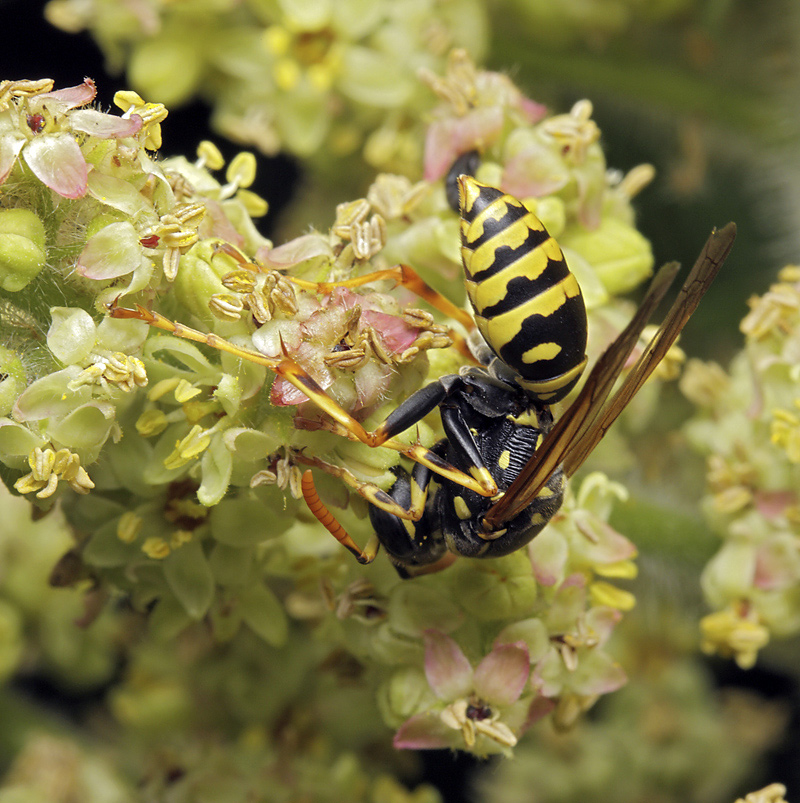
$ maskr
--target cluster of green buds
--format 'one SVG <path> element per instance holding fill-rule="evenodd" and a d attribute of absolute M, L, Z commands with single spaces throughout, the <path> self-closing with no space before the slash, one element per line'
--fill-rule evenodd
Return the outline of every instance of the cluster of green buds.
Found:
<path fill-rule="evenodd" d="M 415 78 L 419 68 L 439 69 L 451 47 L 465 47 L 480 58 L 486 48 L 487 12 L 479 0 L 323 0 L 313 3 L 289 0 L 279 2 L 186 0 L 176 3 L 165 0 L 122 7 L 113 0 L 50 0 L 44 14 L 55 25 L 69 32 L 89 30 L 113 67 L 126 70 L 129 83 L 141 93 L 173 107 L 199 95 L 213 105 L 213 126 L 227 137 L 270 154 L 283 150 L 304 157 L 315 155 L 324 143 L 324 155 L 338 157 L 361 149 L 369 162 L 382 169 L 397 161 L 409 166 L 419 161 L 419 137 L 407 131 L 413 120 L 419 131 L 419 111 L 426 106 L 426 94 Z"/>
<path fill-rule="evenodd" d="M 444 144 L 486 148 L 478 176 L 528 200 L 563 245 L 591 309 L 595 352 L 627 318 L 609 299 L 645 278 L 653 264 L 649 246 L 633 227 L 630 198 L 652 173 L 646 166 L 624 178 L 607 172 L 589 102 L 580 102 L 568 115 L 550 116 L 499 74 L 478 71 L 457 51 L 444 77 L 425 77 L 442 100 L 427 141 L 426 181 L 380 174 L 362 198 L 338 206 L 333 225 L 274 247 L 252 223 L 267 207 L 251 190 L 256 160 L 247 153 L 233 158 L 220 181 L 211 174 L 226 167 L 214 145 L 201 143 L 196 159 L 154 159 L 166 110 L 129 92 L 117 93 L 120 117 L 85 108 L 94 98 L 93 83 L 54 92 L 50 82 L 6 82 L 0 86 L 0 154 L 14 154 L 0 165 L 0 250 L 3 260 L 0 456 L 5 482 L 45 511 L 59 499 L 77 543 L 71 554 L 73 577 L 146 613 L 150 636 L 169 640 L 206 624 L 216 641 L 262 643 L 252 687 L 305 651 L 310 631 L 330 650 L 357 663 L 399 748 L 453 746 L 481 755 L 510 751 L 524 731 L 543 716 L 566 728 L 599 697 L 622 686 L 625 674 L 604 647 L 632 597 L 612 581 L 635 576 L 634 546 L 606 523 L 613 503 L 625 491 L 600 474 L 590 475 L 572 489 L 561 512 L 528 549 L 495 561 L 460 560 L 448 571 L 403 582 L 381 557 L 370 567 L 358 566 L 299 502 L 301 471 L 308 465 L 342 466 L 354 480 L 387 489 L 395 480 L 396 451 L 362 445 L 327 430 L 316 402 L 271 369 L 287 356 L 344 410 L 371 428 L 425 382 L 458 370 L 466 358 L 451 346 L 458 325 L 420 310 L 412 295 L 381 275 L 396 262 L 410 262 L 434 285 L 459 281 L 458 218 L 446 203 L 443 173 L 456 154 Z M 370 536 L 365 502 L 329 471 L 319 477 L 319 492 L 359 544 Z M 157 701 L 163 688 L 153 667 L 118 693 L 115 713 L 124 724 L 152 689 Z M 428 447 L 442 436 L 438 416 L 431 416 L 404 437 Z M 264 704 L 265 719 L 293 706 L 300 691 L 293 687 Z"/>
<path fill-rule="evenodd" d="M 708 491 L 704 501 L 705 518 L 722 539 L 722 546 L 707 566 L 701 579 L 706 599 L 714 610 L 702 620 L 704 650 L 734 658 L 741 667 L 751 667 L 771 636 L 784 637 L 800 631 L 800 558 L 797 551 L 800 517 L 797 490 L 800 479 L 800 373 L 796 362 L 800 337 L 800 268 L 788 265 L 766 293 L 749 301 L 750 310 L 740 325 L 746 342 L 726 371 L 715 363 L 689 362 L 681 384 L 684 394 L 700 408 L 698 414 L 685 428 L 692 443 L 708 458 Z"/>

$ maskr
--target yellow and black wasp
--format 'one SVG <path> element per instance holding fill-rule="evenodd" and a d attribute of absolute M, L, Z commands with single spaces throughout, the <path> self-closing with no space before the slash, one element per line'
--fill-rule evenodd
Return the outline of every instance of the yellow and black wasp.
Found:
<path fill-rule="evenodd" d="M 432 382 L 403 401 L 378 428 L 370 432 L 331 399 L 304 370 L 291 359 L 273 359 L 170 321 L 141 307 L 134 310 L 111 306 L 112 317 L 136 317 L 160 328 L 270 367 L 305 393 L 330 417 L 326 429 L 373 446 L 388 446 L 415 462 L 410 473 L 400 466 L 395 469 L 396 481 L 388 492 L 356 480 L 350 472 L 315 457 L 296 454 L 297 462 L 340 476 L 368 500 L 375 535 L 363 550 L 355 543 L 318 499 L 310 470 L 303 475 L 302 491 L 313 513 L 361 563 L 371 562 L 381 544 L 403 577 L 444 565 L 455 556 L 499 557 L 522 547 L 544 528 L 562 504 L 566 480 L 572 476 L 666 354 L 712 282 L 733 244 L 735 224 L 713 232 L 661 326 L 607 405 L 608 398 L 644 328 L 678 271 L 677 263 L 666 264 L 657 274 L 629 324 L 598 360 L 572 404 L 556 422 L 549 405 L 561 400 L 576 386 L 586 365 L 586 312 L 580 288 L 559 247 L 536 216 L 516 199 L 459 171 L 457 162 L 448 181 L 448 198 L 461 214 L 461 248 L 467 292 L 474 311 L 474 319 L 439 295 L 405 265 L 343 282 L 319 284 L 290 280 L 324 293 L 336 286 L 357 286 L 379 278 L 393 278 L 482 335 L 471 339 L 477 364 Z M 437 407 L 445 437 L 430 449 L 394 440 Z"/>

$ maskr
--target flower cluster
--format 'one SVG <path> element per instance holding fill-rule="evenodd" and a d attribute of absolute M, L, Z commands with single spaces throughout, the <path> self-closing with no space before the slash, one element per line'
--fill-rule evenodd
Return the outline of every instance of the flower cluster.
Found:
<path fill-rule="evenodd" d="M 326 152 L 341 156 L 362 148 L 370 163 L 381 167 L 399 161 L 409 165 L 419 160 L 419 142 L 405 130 L 413 123 L 419 124 L 418 111 L 425 106 L 425 92 L 415 79 L 418 68 L 439 69 L 449 49 L 464 46 L 480 58 L 486 46 L 486 11 L 477 0 L 380 0 L 343 0 L 308 3 L 291 0 L 274 4 L 257 1 L 210 3 L 204 0 L 175 3 L 166 0 L 123 7 L 113 0 L 50 0 L 45 15 L 55 25 L 70 32 L 89 29 L 113 66 L 126 69 L 130 83 L 142 94 L 173 106 L 199 95 L 212 103 L 216 129 L 234 141 L 252 145 L 267 154 L 283 150 L 307 157 L 316 153 L 324 141 Z"/>
<path fill-rule="evenodd" d="M 740 666 L 751 667 L 771 636 L 786 636 L 800 631 L 800 559 L 797 548 L 800 535 L 800 509 L 797 496 L 800 456 L 798 449 L 800 390 L 797 355 L 800 348 L 800 269 L 790 265 L 781 271 L 778 281 L 764 295 L 750 300 L 750 310 L 741 325 L 746 344 L 725 372 L 718 364 L 690 361 L 682 381 L 682 390 L 701 410 L 685 431 L 694 445 L 708 457 L 708 492 L 703 504 L 707 520 L 723 539 L 722 546 L 707 566 L 701 580 L 706 597 L 714 611 L 702 621 L 704 649 L 734 658 Z"/>
<path fill-rule="evenodd" d="M 0 254 L 3 258 L 0 453 L 5 481 L 42 511 L 59 502 L 75 540 L 61 585 L 90 583 L 95 603 L 84 620 L 103 614 L 103 601 L 124 598 L 127 613 L 146 622 L 147 638 L 127 645 L 128 673 L 109 696 L 115 718 L 127 729 L 174 719 L 205 731 L 210 693 L 227 728 L 242 734 L 254 721 L 271 723 L 328 705 L 330 675 L 344 687 L 350 672 L 362 679 L 355 708 L 360 717 L 371 699 L 374 717 L 362 726 L 375 741 L 389 725 L 399 748 L 452 746 L 481 755 L 509 751 L 532 724 L 543 717 L 566 729 L 601 696 L 622 686 L 626 675 L 606 649 L 609 637 L 634 598 L 615 583 L 635 576 L 634 546 L 606 522 L 623 489 L 594 473 L 570 491 L 562 511 L 528 549 L 494 561 L 458 560 L 448 571 L 401 581 L 386 560 L 359 567 L 299 502 L 302 470 L 315 467 L 322 496 L 358 543 L 365 543 L 371 532 L 359 488 L 386 489 L 395 481 L 398 452 L 342 438 L 320 407 L 373 428 L 424 382 L 458 370 L 469 359 L 457 347 L 464 339 L 456 321 L 421 310 L 391 266 L 410 263 L 435 287 L 459 281 L 458 218 L 446 201 L 443 168 L 464 150 L 482 149 L 479 177 L 525 197 L 563 243 L 592 312 L 594 352 L 617 333 L 626 314 L 611 296 L 641 281 L 652 267 L 649 246 L 633 227 L 630 198 L 650 174 L 647 167 L 624 178 L 607 172 L 588 102 L 553 117 L 496 73 L 480 72 L 458 51 L 443 77 L 425 76 L 441 100 L 426 145 L 428 178 L 416 183 L 397 175 L 379 174 L 361 198 L 338 206 L 332 227 L 275 246 L 259 234 L 252 220 L 267 208 L 251 190 L 256 159 L 241 153 L 226 166 L 213 144 L 201 143 L 196 160 L 155 158 L 166 109 L 126 91 L 115 96 L 121 117 L 85 109 L 95 95 L 92 83 L 54 92 L 48 81 L 3 83 L 0 153 L 12 152 L 0 185 Z M 396 439 L 400 445 L 430 446 L 443 435 L 436 415 Z M 163 644 L 177 638 L 196 668 L 164 666 Z M 310 715 L 335 743 L 346 714 Z"/>

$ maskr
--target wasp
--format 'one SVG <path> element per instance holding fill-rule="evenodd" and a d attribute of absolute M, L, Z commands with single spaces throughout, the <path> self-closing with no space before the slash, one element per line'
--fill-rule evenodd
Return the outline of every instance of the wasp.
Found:
<path fill-rule="evenodd" d="M 447 184 L 448 199 L 461 215 L 461 252 L 467 292 L 474 314 L 468 315 L 425 284 L 407 264 L 342 282 L 324 284 L 292 280 L 303 287 L 329 293 L 334 286 L 354 287 L 379 278 L 394 278 L 473 331 L 470 341 L 475 362 L 454 375 L 443 376 L 405 399 L 376 430 L 370 431 L 332 400 L 303 368 L 289 358 L 271 358 L 169 320 L 141 307 L 131 310 L 111 305 L 111 316 L 138 318 L 160 328 L 266 366 L 298 387 L 327 414 L 325 429 L 366 444 L 392 448 L 413 461 L 412 471 L 395 466 L 396 480 L 388 492 L 356 479 L 346 468 L 298 453 L 295 461 L 340 477 L 369 501 L 369 514 L 375 533 L 365 548 L 359 547 L 318 498 L 310 469 L 302 475 L 302 492 L 314 516 L 362 563 L 371 563 L 381 545 L 403 578 L 440 568 L 459 556 L 484 558 L 504 556 L 528 544 L 547 524 L 562 505 L 566 484 L 669 350 L 711 284 L 734 243 L 735 224 L 713 232 L 660 327 L 612 397 L 612 391 L 643 330 L 677 274 L 678 263 L 668 263 L 656 275 L 631 321 L 600 357 L 569 407 L 556 421 L 551 408 L 577 386 L 586 366 L 587 318 L 580 288 L 558 245 L 538 218 L 515 198 L 466 174 L 452 172 Z M 445 437 L 430 448 L 402 443 L 395 438 L 438 408 Z"/>

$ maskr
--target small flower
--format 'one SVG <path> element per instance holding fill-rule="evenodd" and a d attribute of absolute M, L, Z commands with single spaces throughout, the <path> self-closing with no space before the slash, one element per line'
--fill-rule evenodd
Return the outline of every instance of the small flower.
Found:
<path fill-rule="evenodd" d="M 116 92 L 113 99 L 115 105 L 123 111 L 126 118 L 138 117 L 141 122 L 141 129 L 144 140 L 144 146 L 151 150 L 158 150 L 162 143 L 161 123 L 169 115 L 167 110 L 162 103 L 147 103 L 135 92 L 128 90 L 124 90 Z"/>
<path fill-rule="evenodd" d="M 80 457 L 66 449 L 56 451 L 52 448 L 35 447 L 28 459 L 31 472 L 14 482 L 14 487 L 20 494 L 35 493 L 37 498 L 44 499 L 54 495 L 60 480 L 66 481 L 75 492 L 85 494 L 95 487 L 88 474 L 80 464 Z"/>
<path fill-rule="evenodd" d="M 165 468 L 172 470 L 179 468 L 196 459 L 207 449 L 211 442 L 212 431 L 195 424 L 184 438 L 177 442 L 172 453 L 163 461 Z"/>
<path fill-rule="evenodd" d="M 137 115 L 125 120 L 90 109 L 79 109 L 94 100 L 96 92 L 94 82 L 87 78 L 83 84 L 62 90 L 41 92 L 41 88 L 52 89 L 52 82 L 13 82 L 14 88 L 0 87 L 5 96 L 4 107 L 0 114 L 0 184 L 6 181 L 20 155 L 40 181 L 61 196 L 72 199 L 84 197 L 88 188 L 88 164 L 79 144 L 87 134 L 100 139 L 122 138 L 134 135 L 142 127 L 142 120 Z"/>
<path fill-rule="evenodd" d="M 737 799 L 736 803 L 787 803 L 785 797 L 787 793 L 787 789 L 783 784 L 777 783 L 773 783 L 762 789 L 755 792 L 748 793 L 744 798 Z"/>
<path fill-rule="evenodd" d="M 718 653 L 724 657 L 733 657 L 739 667 L 743 669 L 748 669 L 755 665 L 758 652 L 769 642 L 769 630 L 759 622 L 754 609 L 745 603 L 707 614 L 701 621 L 701 630 L 703 637 L 701 648 L 707 654 Z"/>
<path fill-rule="evenodd" d="M 773 420 L 771 426 L 771 442 L 783 449 L 790 463 L 796 464 L 800 462 L 800 417 L 795 413 L 782 409 L 775 409 L 773 413 Z M 795 407 L 800 407 L 800 399 L 794 399 Z"/>
<path fill-rule="evenodd" d="M 436 631 L 426 631 L 425 636 L 425 672 L 428 682 L 438 701 L 433 708 L 415 714 L 402 725 L 395 736 L 394 746 L 401 749 L 431 749 L 462 746 L 478 755 L 507 750 L 516 744 L 519 730 L 523 724 L 517 704 L 528 680 L 530 665 L 527 647 L 522 643 L 497 645 L 474 669 L 453 638 Z M 511 726 L 503 719 L 504 715 L 510 713 Z"/>

